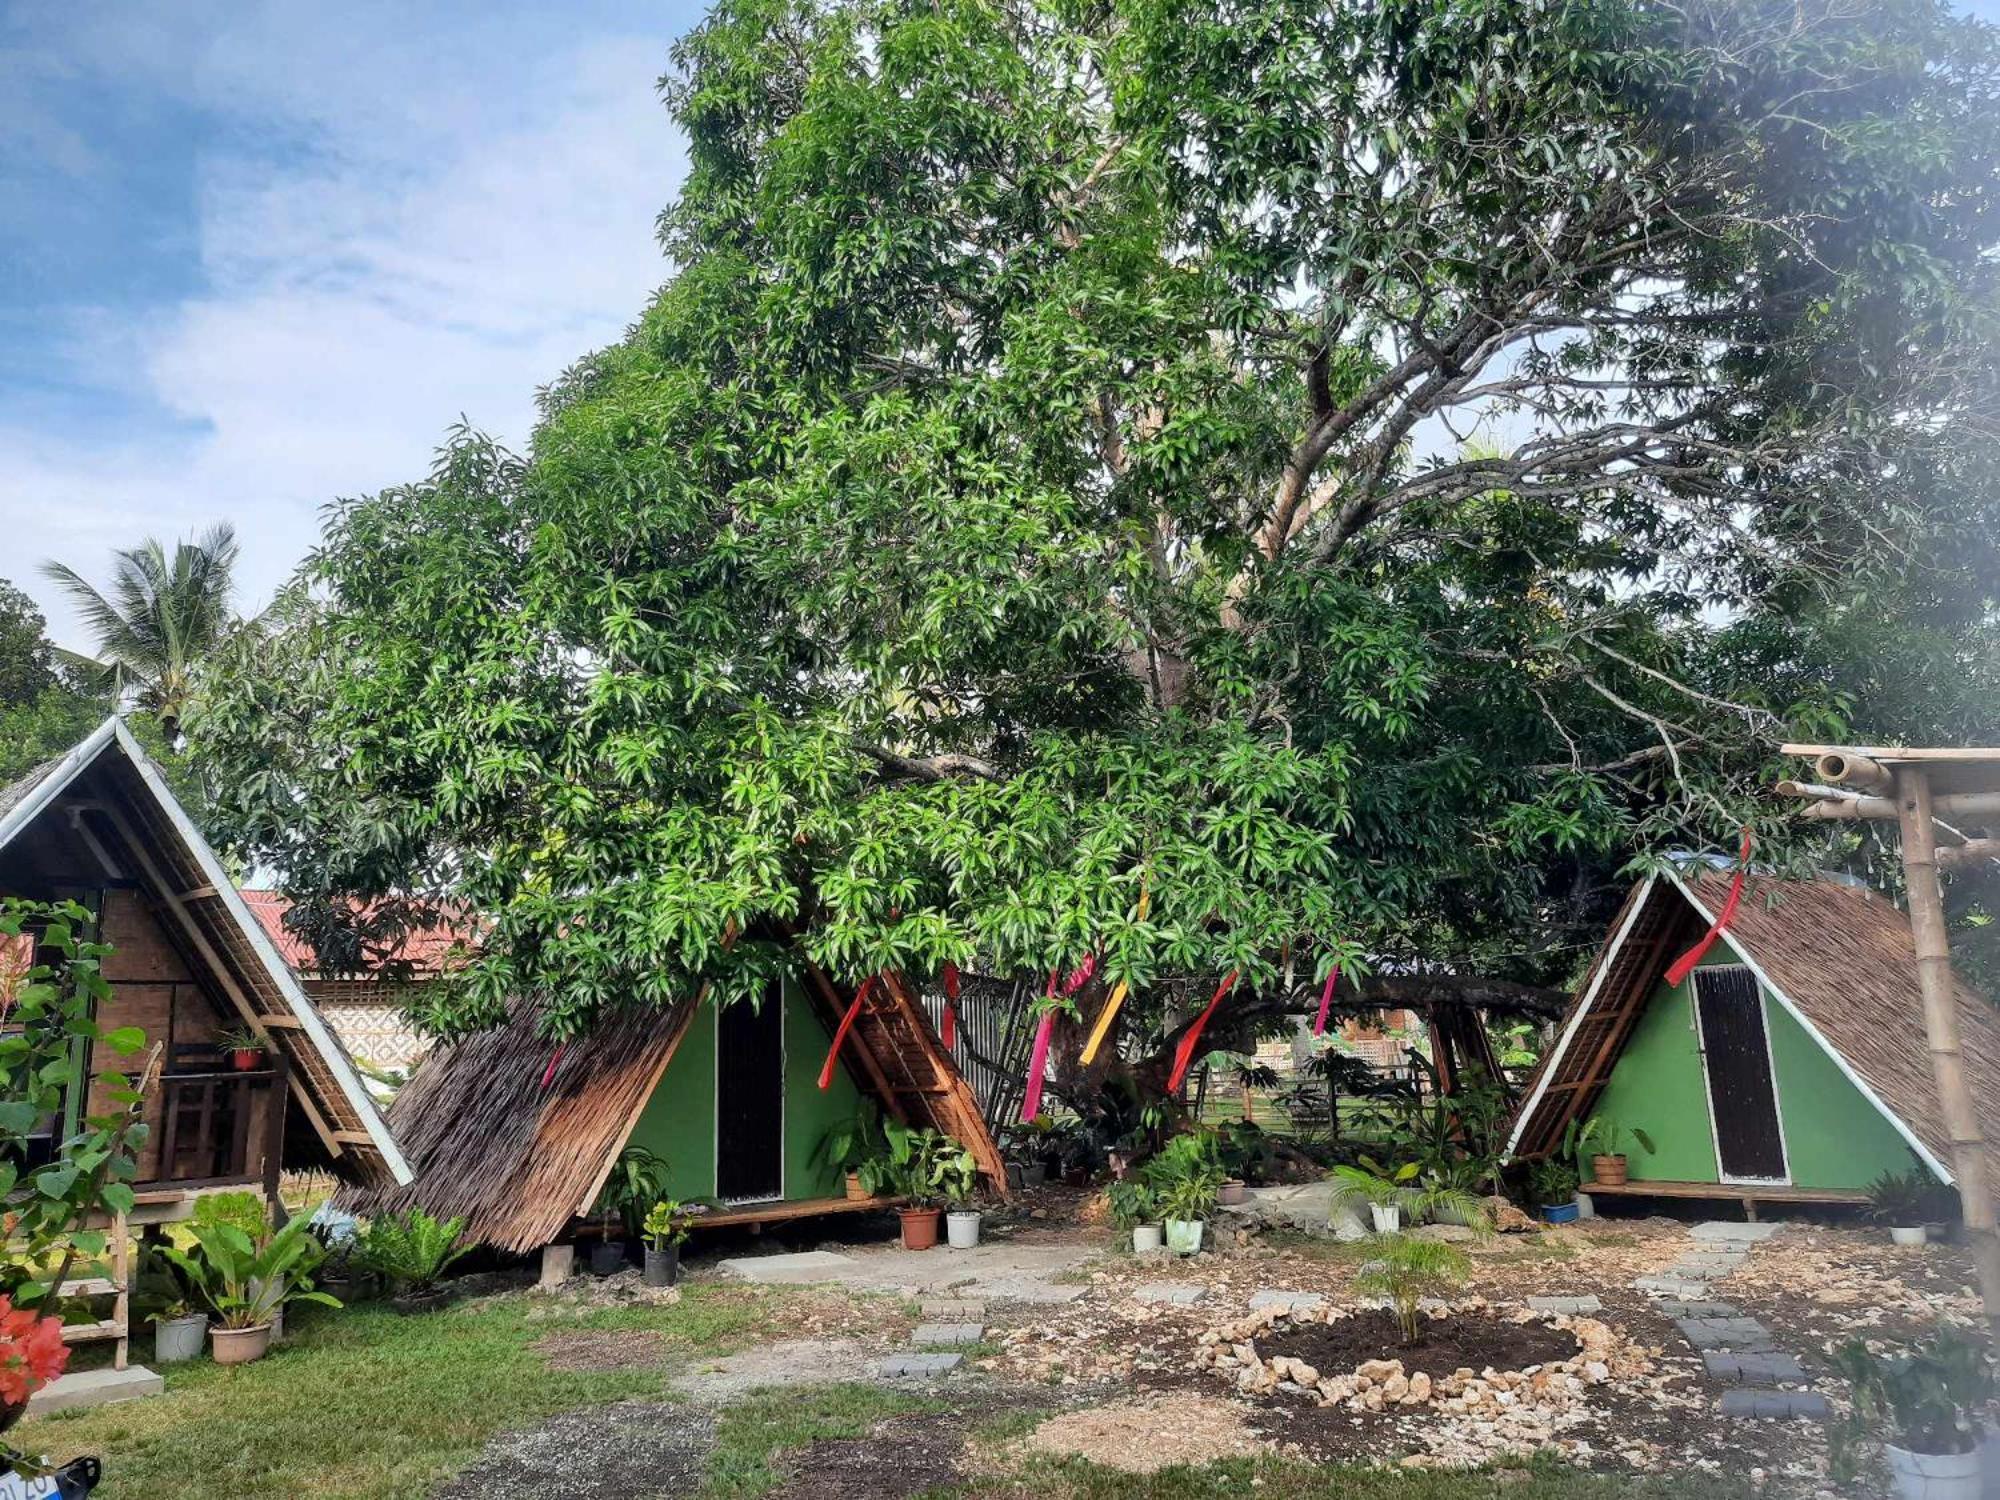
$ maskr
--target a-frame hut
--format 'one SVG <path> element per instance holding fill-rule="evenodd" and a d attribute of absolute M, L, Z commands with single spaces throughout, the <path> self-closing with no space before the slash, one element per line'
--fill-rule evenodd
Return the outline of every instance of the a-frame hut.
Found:
<path fill-rule="evenodd" d="M 1630 1183 L 1619 1189 L 1585 1180 L 1586 1192 L 1760 1201 L 1861 1202 L 1872 1179 L 1920 1161 L 1942 1182 L 1951 1183 L 1949 1138 L 1933 1086 L 1908 919 L 1889 899 L 1842 879 L 1787 881 L 1752 874 L 1719 941 L 1679 987 L 1667 984 L 1664 971 L 1710 927 L 1725 903 L 1731 876 L 1704 865 L 1689 865 L 1637 885 L 1618 915 L 1557 1035 L 1526 1089 L 1509 1143 L 1515 1157 L 1533 1159 L 1560 1151 L 1568 1123 L 1596 1116 L 1651 1136 L 1655 1150 L 1628 1149 Z M 1964 1058 L 1991 1139 L 2000 1139 L 2000 1012 L 1960 989 Z"/>
<path fill-rule="evenodd" d="M 851 1121 L 871 1097 L 885 1118 L 941 1130 L 971 1149 L 991 1187 L 1005 1192 L 1004 1166 L 974 1095 L 930 1025 L 915 994 L 900 981 L 873 984 L 842 1047 L 830 1089 L 819 1089 L 818 1077 L 840 1017 L 852 999 L 816 970 L 774 986 L 758 1005 L 687 1001 L 672 1009 L 617 1011 L 559 1052 L 536 1032 L 534 1007 L 522 1002 L 506 1023 L 427 1057 L 391 1106 L 390 1119 L 417 1173 L 406 1187 L 344 1193 L 338 1205 L 362 1215 L 419 1206 L 439 1217 L 464 1216 L 471 1240 L 520 1254 L 553 1244 L 589 1212 L 622 1149 L 643 1145 L 666 1160 L 673 1197 L 718 1205 L 700 1221 L 705 1226 L 763 1223 L 880 1205 L 849 1201 L 823 1147 L 828 1132 Z"/>

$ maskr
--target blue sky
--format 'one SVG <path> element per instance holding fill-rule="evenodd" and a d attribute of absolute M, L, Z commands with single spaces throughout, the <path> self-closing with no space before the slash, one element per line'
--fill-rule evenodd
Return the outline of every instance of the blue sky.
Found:
<path fill-rule="evenodd" d="M 564 5 L 164 0 L 149 4 L 0 0 L 0 366 L 0 572 L 37 596 L 59 641 L 83 646 L 70 613 L 36 570 L 50 556 L 102 577 L 110 548 L 231 519 L 244 542 L 239 607 L 258 608 L 313 542 L 322 503 L 421 475 L 448 425 L 460 416 L 516 443 L 528 432 L 534 391 L 580 354 L 615 339 L 667 273 L 652 227 L 683 175 L 682 146 L 654 91 L 672 39 L 699 18 L 698 4 L 565 0 Z"/>

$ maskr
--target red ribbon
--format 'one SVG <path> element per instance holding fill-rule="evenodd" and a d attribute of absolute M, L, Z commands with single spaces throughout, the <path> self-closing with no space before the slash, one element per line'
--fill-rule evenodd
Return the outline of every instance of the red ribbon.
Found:
<path fill-rule="evenodd" d="M 1737 911 L 1744 886 L 1753 839 L 1752 830 L 1747 827 L 1743 830 L 1738 866 L 1725 900 L 1713 924 L 1696 944 L 1680 956 L 1666 972 L 1666 982 L 1676 988 L 1683 983 L 1732 921 Z"/>
<path fill-rule="evenodd" d="M 566 1043 L 557 1045 L 553 1052 L 540 1081 L 540 1089 L 545 1092 L 551 1085 L 566 1048 Z"/>
<path fill-rule="evenodd" d="M 945 1001 L 943 1008 L 940 1027 L 942 1044 L 947 1051 L 955 1048 L 957 1025 L 955 1003 L 959 995 L 959 974 L 954 963 L 945 961 L 942 972 Z"/>
<path fill-rule="evenodd" d="M 870 976 L 859 988 L 838 1026 L 818 1079 L 818 1088 L 823 1091 L 828 1090 L 832 1084 L 837 1059 L 841 1048 L 875 982 L 875 976 Z"/>
<path fill-rule="evenodd" d="M 1341 966 L 1336 961 L 1325 983 L 1320 999 L 1313 1031 L 1315 1037 L 1323 1035 L 1328 1021 L 1331 1000 L 1334 994 L 1341 971 Z"/>
<path fill-rule="evenodd" d="M 1035 1035 L 1024 1090 L 1023 1108 L 1021 1118 L 1024 1123 L 1031 1123 L 1040 1112 L 1047 1059 L 1050 1048 L 1055 1011 L 1051 1006 L 1043 1012 Z M 1054 998 L 1057 989 L 1058 971 L 1052 970 L 1044 998 Z"/>
<path fill-rule="evenodd" d="M 1213 1014 L 1238 977 L 1238 970 L 1232 970 L 1223 980 L 1208 1005 L 1177 1045 L 1173 1067 L 1167 1085 L 1167 1092 L 1171 1094 L 1179 1090 L 1192 1062 L 1198 1040 Z"/>

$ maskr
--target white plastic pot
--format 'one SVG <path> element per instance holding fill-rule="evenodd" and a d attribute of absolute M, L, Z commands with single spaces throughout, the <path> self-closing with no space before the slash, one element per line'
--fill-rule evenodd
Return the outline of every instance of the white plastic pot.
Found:
<path fill-rule="evenodd" d="M 1133 1226 L 1132 1232 L 1132 1246 L 1134 1253 L 1140 1254 L 1158 1251 L 1163 1248 L 1164 1238 L 1162 1226 L 1155 1224 Z"/>
<path fill-rule="evenodd" d="M 193 1314 L 182 1318 L 156 1320 L 154 1332 L 155 1362 L 160 1364 L 190 1361 L 198 1357 L 204 1347 L 209 1320 L 207 1314 Z"/>
<path fill-rule="evenodd" d="M 1894 1492 L 1904 1500 L 1981 1500 L 1982 1474 L 1981 1452 L 1977 1449 L 1962 1454 L 1923 1454 L 1885 1444 L 1884 1450 Z"/>
<path fill-rule="evenodd" d="M 1401 1205 L 1390 1205 L 1370 1204 L 1369 1208 L 1371 1217 L 1376 1233 L 1386 1235 L 1399 1233 L 1401 1224 Z"/>
<path fill-rule="evenodd" d="M 1198 1252 L 1201 1247 L 1205 1221 L 1168 1219 L 1164 1226 L 1166 1247 L 1175 1254 L 1192 1255 Z"/>
<path fill-rule="evenodd" d="M 1926 1244 L 1928 1239 L 1928 1232 L 1925 1226 L 1892 1226 L 1889 1231 L 1892 1243 L 1900 1247 L 1920 1247 Z"/>
<path fill-rule="evenodd" d="M 949 1247 L 955 1249 L 968 1249 L 978 1246 L 980 1234 L 981 1214 L 978 1210 L 953 1210 L 946 1214 L 947 1239 Z"/>

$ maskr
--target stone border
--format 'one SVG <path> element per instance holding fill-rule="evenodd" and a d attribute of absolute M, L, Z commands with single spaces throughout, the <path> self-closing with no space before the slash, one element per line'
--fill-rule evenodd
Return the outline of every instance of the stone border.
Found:
<path fill-rule="evenodd" d="M 1197 1342 L 1196 1365 L 1231 1380 L 1241 1394 L 1257 1397 L 1277 1393 L 1311 1396 L 1321 1406 L 1339 1406 L 1358 1412 L 1431 1405 L 1444 1412 L 1492 1416 L 1531 1409 L 1553 1412 L 1568 1410 L 1590 1387 L 1649 1372 L 1653 1366 L 1646 1352 L 1597 1318 L 1502 1308 L 1479 1298 L 1427 1308 L 1427 1317 L 1492 1317 L 1520 1324 L 1534 1322 L 1575 1334 L 1580 1351 L 1569 1359 L 1512 1371 L 1460 1369 L 1438 1380 L 1423 1372 L 1406 1374 L 1402 1362 L 1391 1357 L 1366 1361 L 1350 1372 L 1324 1372 L 1285 1354 L 1265 1359 L 1255 1345 L 1259 1337 L 1343 1320 L 1376 1308 L 1269 1306 L 1201 1333 Z"/>

